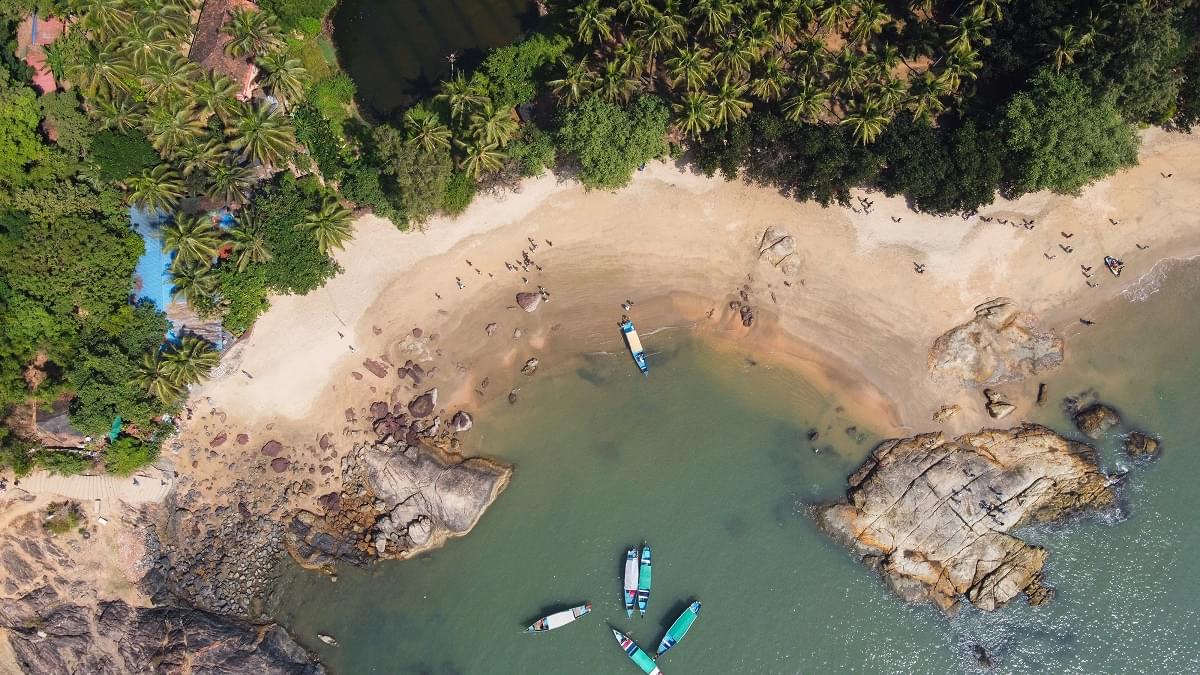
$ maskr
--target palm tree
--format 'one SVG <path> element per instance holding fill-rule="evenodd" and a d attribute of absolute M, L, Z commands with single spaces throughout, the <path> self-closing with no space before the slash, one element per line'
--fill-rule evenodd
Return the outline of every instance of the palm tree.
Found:
<path fill-rule="evenodd" d="M 269 12 L 245 9 L 234 9 L 229 20 L 222 28 L 222 32 L 231 37 L 224 49 L 227 54 L 236 58 L 263 55 L 283 47 L 280 25 Z"/>
<path fill-rule="evenodd" d="M 794 94 L 784 103 L 783 108 L 786 118 L 795 122 L 817 122 L 826 111 L 826 103 L 831 95 L 825 90 L 813 78 L 803 77 L 796 80 Z"/>
<path fill-rule="evenodd" d="M 66 70 L 70 81 L 78 85 L 89 97 L 129 90 L 132 73 L 128 60 L 120 55 L 114 42 L 85 41 Z"/>
<path fill-rule="evenodd" d="M 731 22 L 738 7 L 730 0 L 696 0 L 692 6 L 691 13 L 692 18 L 699 20 L 701 32 L 711 36 L 720 34 Z"/>
<path fill-rule="evenodd" d="M 886 25 L 892 21 L 892 17 L 888 13 L 884 5 L 877 0 L 867 0 L 858 5 L 858 13 L 853 22 L 850 32 L 851 40 L 858 43 L 865 43 L 873 37 L 879 34 Z"/>
<path fill-rule="evenodd" d="M 647 18 L 657 10 L 651 0 L 622 0 L 618 5 L 618 9 L 633 18 Z"/>
<path fill-rule="evenodd" d="M 240 225 L 231 229 L 229 233 L 232 243 L 232 251 L 237 271 L 244 272 L 250 264 L 260 264 L 270 261 L 272 257 L 261 228 L 257 223 L 253 215 L 249 214 L 243 217 Z"/>
<path fill-rule="evenodd" d="M 403 119 L 408 135 L 407 144 L 419 147 L 426 153 L 431 153 L 439 148 L 446 149 L 450 148 L 451 131 L 434 113 L 418 106 L 407 110 Z"/>
<path fill-rule="evenodd" d="M 173 297 L 183 299 L 189 304 L 199 307 L 211 306 L 213 298 L 217 291 L 217 277 L 212 271 L 212 266 L 205 264 L 182 265 L 172 269 Z"/>
<path fill-rule="evenodd" d="M 790 78 L 784 69 L 783 59 L 777 55 L 772 55 L 763 62 L 761 70 L 753 80 L 751 86 L 751 93 L 765 101 L 774 101 L 782 98 L 784 91 L 790 83 Z"/>
<path fill-rule="evenodd" d="M 575 105 L 594 87 L 596 79 L 594 74 L 589 70 L 586 58 L 575 62 L 563 56 L 560 64 L 564 70 L 564 77 L 549 82 L 555 95 L 567 106 Z"/>
<path fill-rule="evenodd" d="M 353 228 L 351 222 L 352 211 L 344 207 L 334 196 L 326 196 L 323 200 L 321 208 L 318 212 L 308 214 L 300 228 L 313 236 L 319 249 L 323 254 L 327 254 L 331 249 L 341 249 L 346 241 L 353 237 Z"/>
<path fill-rule="evenodd" d="M 870 96 L 866 96 L 859 102 L 852 103 L 841 123 L 850 126 L 857 142 L 864 145 L 872 142 L 882 133 L 891 119 L 877 100 Z"/>
<path fill-rule="evenodd" d="M 197 173 L 207 174 L 214 170 L 225 160 L 228 149 L 220 138 L 212 137 L 200 138 L 180 147 L 175 153 L 173 159 L 180 169 L 182 174 L 185 178 Z"/>
<path fill-rule="evenodd" d="M 792 52 L 792 60 L 793 68 L 803 76 L 813 76 L 821 74 L 825 71 L 829 62 L 829 55 L 820 39 L 815 37 L 809 37 L 801 42 Z"/>
<path fill-rule="evenodd" d="M 888 76 L 874 88 L 874 93 L 878 98 L 882 107 L 886 110 L 893 110 L 908 99 L 908 91 L 904 80 Z"/>
<path fill-rule="evenodd" d="M 176 269 L 192 265 L 210 265 L 220 245 L 220 231 L 211 218 L 204 215 L 188 215 L 177 212 L 172 222 L 161 229 L 163 250 L 176 251 L 172 266 Z"/>
<path fill-rule="evenodd" d="M 656 12 L 640 24 L 633 34 L 644 47 L 650 64 L 649 70 L 653 76 L 657 56 L 669 50 L 685 37 L 685 33 L 682 21 L 676 15 Z"/>
<path fill-rule="evenodd" d="M 150 62 L 141 79 L 147 98 L 153 101 L 159 101 L 173 98 L 189 91 L 193 81 L 199 76 L 199 66 L 177 53 L 164 53 L 158 55 Z"/>
<path fill-rule="evenodd" d="M 481 108 L 470 116 L 469 123 L 469 133 L 486 145 L 494 145 L 498 147 L 504 147 L 517 132 L 518 124 L 512 117 L 511 109 L 495 109 L 491 99 L 485 101 Z"/>
<path fill-rule="evenodd" d="M 307 72 L 299 59 L 290 57 L 285 52 L 280 50 L 258 58 L 257 63 L 266 73 L 262 80 L 263 86 L 270 90 L 271 96 L 280 102 L 285 109 L 304 96 L 308 78 Z"/>
<path fill-rule="evenodd" d="M 165 403 L 173 402 L 183 393 L 184 388 L 175 382 L 168 374 L 168 368 L 164 360 L 160 357 L 159 350 L 155 349 L 143 355 L 133 380 L 134 384 L 156 398 Z"/>
<path fill-rule="evenodd" d="M 852 95 L 856 94 L 862 90 L 869 77 L 868 66 L 863 56 L 855 51 L 847 49 L 842 51 L 838 59 L 836 75 L 832 81 L 834 93 Z"/>
<path fill-rule="evenodd" d="M 961 18 L 957 24 L 944 24 L 940 27 L 948 32 L 949 36 L 945 43 L 952 54 L 963 54 L 973 52 L 977 47 L 989 45 L 991 40 L 982 32 L 991 25 L 991 20 L 982 16 L 968 15 Z"/>
<path fill-rule="evenodd" d="M 910 77 L 909 91 L 910 95 L 909 105 L 916 119 L 931 120 L 945 110 L 946 106 L 942 98 L 951 92 L 947 82 L 944 78 L 939 78 L 929 71 L 923 71 Z"/>
<path fill-rule="evenodd" d="M 1076 32 L 1075 25 L 1063 27 L 1055 27 L 1050 30 L 1055 35 L 1055 41 L 1051 43 L 1043 43 L 1043 47 L 1049 48 L 1056 72 L 1060 72 L 1064 65 L 1073 64 L 1076 55 L 1092 43 L 1094 34 L 1090 32 L 1080 34 Z"/>
<path fill-rule="evenodd" d="M 153 58 L 172 49 L 175 43 L 167 27 L 155 18 L 148 16 L 140 16 L 121 32 L 119 40 L 122 54 L 129 58 L 132 66 L 136 69 L 145 69 Z"/>
<path fill-rule="evenodd" d="M 715 108 L 715 123 L 727 125 L 731 122 L 737 121 L 744 117 L 752 107 L 752 103 L 744 98 L 748 85 L 740 81 L 731 81 L 729 75 L 726 73 L 713 96 L 713 101 Z"/>
<path fill-rule="evenodd" d="M 645 51 L 638 38 L 631 36 L 618 45 L 612 52 L 612 60 L 618 63 L 622 72 L 631 78 L 638 78 L 647 68 L 647 63 L 645 59 Z"/>
<path fill-rule="evenodd" d="M 980 17 L 989 17 L 994 20 L 999 21 L 1003 16 L 1003 10 L 1002 5 L 1007 0 L 972 0 L 973 6 L 971 12 L 972 15 Z"/>
<path fill-rule="evenodd" d="M 588 0 L 571 8 L 569 12 L 575 24 L 578 40 L 581 44 L 588 45 L 598 36 L 606 40 L 612 40 L 611 24 L 617 10 L 611 7 L 602 7 L 600 0 Z"/>
<path fill-rule="evenodd" d="M 230 147 L 240 152 L 242 158 L 274 167 L 286 162 L 294 151 L 296 147 L 295 133 L 290 121 L 287 117 L 265 103 L 254 106 L 248 105 L 241 107 L 241 113 L 233 119 L 226 129 Z"/>
<path fill-rule="evenodd" d="M 177 206 L 185 194 L 184 184 L 178 173 L 169 165 L 164 163 L 144 171 L 141 176 L 128 178 L 125 182 L 130 191 L 129 200 L 136 208 L 152 211 L 169 211 Z"/>
<path fill-rule="evenodd" d="M 714 126 L 716 119 L 716 107 L 714 98 L 709 94 L 698 91 L 688 91 L 682 100 L 672 106 L 678 119 L 677 124 L 679 129 L 694 137 Z"/>
<path fill-rule="evenodd" d="M 684 48 L 665 61 L 670 84 L 677 87 L 682 82 L 689 91 L 698 89 L 704 85 L 712 73 L 712 65 L 708 58 L 708 51 L 702 47 L 690 46 Z"/>
<path fill-rule="evenodd" d="M 811 19 L 812 10 L 810 5 L 792 0 L 769 0 L 766 6 L 754 17 L 753 25 L 764 30 L 777 42 L 783 43 L 787 42 L 801 30 L 802 23 Z"/>
<path fill-rule="evenodd" d="M 853 18 L 855 6 L 855 0 L 828 0 L 818 14 L 823 29 L 830 30 L 840 31 L 841 27 Z"/>
<path fill-rule="evenodd" d="M 166 352 L 162 358 L 161 369 L 168 378 L 177 385 L 184 386 L 197 383 L 206 376 L 220 361 L 220 353 L 207 341 L 190 335 L 182 338 L 179 345 Z"/>
<path fill-rule="evenodd" d="M 116 96 L 93 99 L 92 113 L 99 119 L 101 128 L 125 132 L 140 126 L 145 110 L 130 96 L 122 94 Z"/>
<path fill-rule="evenodd" d="M 476 179 L 484 173 L 499 170 L 503 165 L 506 156 L 498 150 L 496 146 L 483 144 L 477 140 L 469 144 L 455 141 L 464 151 L 464 156 L 459 166 L 470 176 Z"/>
<path fill-rule="evenodd" d="M 737 35 L 723 38 L 717 44 L 717 50 L 713 58 L 713 64 L 720 71 L 738 78 L 748 75 L 751 67 L 759 55 L 750 44 L 747 35 L 741 32 Z"/>
<path fill-rule="evenodd" d="M 76 14 L 82 18 L 81 23 L 84 28 L 94 32 L 95 37 L 100 39 L 120 33 L 131 19 L 131 13 L 125 6 L 124 0 L 79 0 L 74 7 Z"/>
<path fill-rule="evenodd" d="M 461 71 L 452 80 L 442 82 L 441 91 L 434 99 L 446 101 L 450 108 L 452 118 L 460 118 L 465 112 L 469 108 L 482 103 L 487 97 L 482 82 L 475 78 L 468 80 Z"/>
<path fill-rule="evenodd" d="M 876 47 L 870 51 L 872 69 L 876 78 L 881 79 L 889 77 L 896 67 L 903 61 L 899 50 L 894 44 L 888 43 Z"/>
<path fill-rule="evenodd" d="M 195 81 L 191 84 L 190 99 L 196 103 L 198 114 L 201 120 L 206 121 L 212 114 L 216 114 L 224 121 L 232 117 L 238 110 L 239 102 L 235 99 L 240 87 L 230 78 L 222 74 L 213 71 L 204 73 Z"/>
<path fill-rule="evenodd" d="M 170 156 L 176 151 L 204 133 L 204 125 L 196 116 L 194 109 L 181 102 L 164 102 L 163 104 L 152 106 L 144 117 L 142 125 L 153 146 L 163 155 Z"/>
<path fill-rule="evenodd" d="M 963 79 L 973 79 L 977 78 L 976 71 L 983 66 L 976 51 L 962 53 L 954 52 L 945 57 L 943 72 L 938 76 L 945 79 L 951 93 L 960 89 Z"/>
<path fill-rule="evenodd" d="M 207 185 L 205 191 L 206 196 L 218 200 L 226 205 L 239 205 L 245 202 L 247 193 L 254 182 L 252 173 L 247 167 L 235 164 L 221 163 L 207 172 Z"/>
<path fill-rule="evenodd" d="M 603 98 L 613 103 L 623 103 L 629 100 L 638 85 L 637 80 L 629 78 L 621 67 L 621 64 L 613 59 L 605 63 L 604 69 L 599 78 L 597 90 Z"/>
<path fill-rule="evenodd" d="M 178 42 L 180 47 L 191 42 L 194 30 L 192 14 L 199 7 L 199 3 L 188 0 L 133 0 L 129 3 L 138 16 L 150 16 L 167 30 Z"/>

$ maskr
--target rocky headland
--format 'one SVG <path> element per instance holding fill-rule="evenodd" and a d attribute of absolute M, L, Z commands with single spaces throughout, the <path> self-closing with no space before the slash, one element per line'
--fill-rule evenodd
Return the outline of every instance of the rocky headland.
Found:
<path fill-rule="evenodd" d="M 1042 569 L 1049 551 L 1021 540 L 1011 532 L 1023 526 L 1063 520 L 1079 513 L 1115 507 L 1116 499 L 1111 479 L 1100 470 L 1095 449 L 1061 436 L 1044 426 L 1026 424 L 1007 430 L 985 430 L 948 440 L 939 432 L 882 442 L 850 479 L 846 499 L 821 509 L 819 519 L 824 529 L 877 570 L 895 593 L 910 603 L 932 603 L 945 612 L 953 611 L 963 599 L 984 610 L 993 611 L 1023 593 L 1032 605 L 1047 602 L 1054 592 L 1044 584 Z"/>

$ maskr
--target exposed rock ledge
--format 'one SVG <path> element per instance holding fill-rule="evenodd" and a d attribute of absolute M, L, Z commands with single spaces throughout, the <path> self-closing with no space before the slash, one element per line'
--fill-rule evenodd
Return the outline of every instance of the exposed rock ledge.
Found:
<path fill-rule="evenodd" d="M 940 432 L 884 441 L 850 478 L 846 500 L 823 508 L 819 518 L 825 529 L 875 567 L 898 595 L 910 602 L 931 602 L 946 612 L 954 610 L 962 598 L 987 611 L 993 610 L 1025 592 L 1031 604 L 1045 603 L 1054 592 L 1043 584 L 1042 569 L 1048 552 L 1008 533 L 1017 527 L 1058 520 L 1083 510 L 1111 507 L 1117 502 L 1107 477 L 1098 469 L 1096 450 L 1037 425 L 1027 424 L 1008 430 L 985 430 L 946 442 Z"/>
<path fill-rule="evenodd" d="M 260 675 L 318 675 L 326 672 L 283 629 L 275 625 L 259 626 L 201 611 L 174 607 L 133 607 L 121 601 L 102 602 L 95 606 L 79 605 L 60 597 L 51 587 L 44 586 L 19 599 L 0 601 L 0 627 L 8 629 L 8 639 L 20 667 L 27 673 L 87 673 L 91 675 L 123 675 L 143 673 L 214 675 L 253 673 Z"/>
<path fill-rule="evenodd" d="M 1037 318 L 1030 313 L 1022 312 L 1007 298 L 996 298 L 974 307 L 975 318 L 946 332 L 935 341 L 928 355 L 928 368 L 934 376 L 970 388 L 995 385 L 1020 380 L 1028 374 L 1043 372 L 1062 364 L 1064 347 L 1062 338 L 1049 333 L 1036 330 Z"/>
<path fill-rule="evenodd" d="M 324 516 L 301 510 L 291 520 L 285 538 L 287 549 L 305 567 L 329 571 L 337 559 L 361 564 L 372 558 L 407 558 L 442 545 L 447 539 L 468 533 L 510 480 L 511 468 L 486 458 L 467 458 L 421 443 L 414 445 L 394 441 L 360 445 L 342 459 L 343 491 L 323 496 Z"/>

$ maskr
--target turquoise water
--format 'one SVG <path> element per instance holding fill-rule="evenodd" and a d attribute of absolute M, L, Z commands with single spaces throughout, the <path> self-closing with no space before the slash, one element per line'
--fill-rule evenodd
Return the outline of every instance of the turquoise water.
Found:
<path fill-rule="evenodd" d="M 1056 398 L 1095 385 L 1134 422 L 1163 436 L 1166 449 L 1161 461 L 1134 470 L 1125 493 L 1125 517 L 1108 515 L 1026 534 L 1051 548 L 1048 577 L 1059 593 L 1051 605 L 1035 608 L 1016 603 L 990 615 L 970 609 L 951 619 L 897 601 L 876 577 L 814 529 L 807 505 L 840 495 L 845 479 L 875 443 L 868 420 L 847 419 L 837 406 L 788 372 L 748 364 L 741 355 L 716 355 L 682 335 L 653 335 L 651 377 L 643 380 L 624 354 L 581 357 L 578 366 L 528 383 L 518 406 L 490 411 L 477 428 L 479 451 L 514 463 L 514 481 L 471 535 L 419 560 L 340 570 L 338 583 L 294 569 L 285 575 L 274 609 L 277 617 L 337 673 L 636 673 L 605 626 L 610 622 L 651 651 L 668 625 L 692 598 L 705 603 L 699 620 L 686 639 L 659 662 L 665 673 L 956 672 L 978 670 L 970 645 L 983 644 L 999 661 L 998 672 L 1200 672 L 1200 531 L 1194 507 L 1200 462 L 1191 440 L 1200 435 L 1200 417 L 1193 413 L 1200 362 L 1192 350 L 1200 318 L 1186 311 L 1200 286 L 1200 267 L 1173 274 L 1167 288 L 1144 303 L 1122 304 L 1088 332 L 1069 339 L 1069 363 L 1049 383 Z M 645 540 L 654 547 L 655 585 L 646 619 L 625 619 L 620 597 L 622 551 Z M 596 604 L 592 615 L 553 633 L 530 638 L 520 630 L 540 614 L 587 600 Z M 1069 426 L 1056 405 L 1039 410 L 1040 420 L 1066 432 Z M 317 642 L 315 632 L 333 633 L 342 643 L 336 649 Z M 816 425 L 821 453 L 813 453 L 805 432 Z M 1113 468 L 1123 461 L 1106 444 L 1104 461 Z M 859 443 L 844 430 L 853 424 L 864 435 Z"/>

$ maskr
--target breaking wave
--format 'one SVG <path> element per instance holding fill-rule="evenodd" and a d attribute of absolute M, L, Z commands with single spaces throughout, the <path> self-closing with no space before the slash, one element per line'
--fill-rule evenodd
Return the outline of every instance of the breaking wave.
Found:
<path fill-rule="evenodd" d="M 1200 256 L 1194 256 L 1186 258 L 1166 258 L 1159 261 L 1148 271 L 1141 276 L 1137 281 L 1125 290 L 1121 291 L 1121 295 L 1130 302 L 1144 302 L 1161 289 L 1163 284 L 1172 270 L 1197 260 Z"/>

